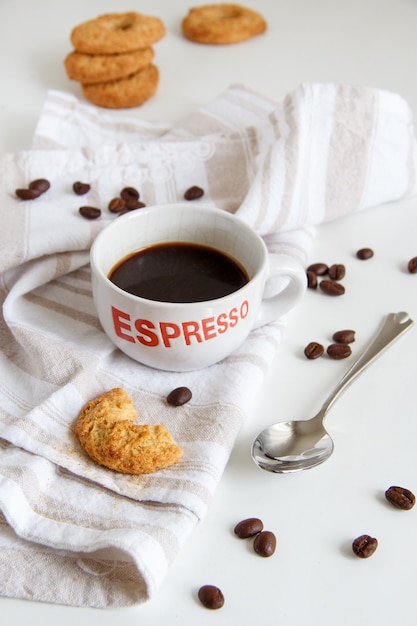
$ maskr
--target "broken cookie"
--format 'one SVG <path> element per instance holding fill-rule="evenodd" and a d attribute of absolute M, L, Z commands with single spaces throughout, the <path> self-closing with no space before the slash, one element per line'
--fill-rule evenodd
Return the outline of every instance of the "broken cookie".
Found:
<path fill-rule="evenodd" d="M 132 400 L 122 388 L 114 388 L 91 401 L 81 410 L 76 424 L 75 431 L 84 450 L 95 462 L 108 468 L 123 473 L 139 475 L 146 474 L 168 467 L 176 463 L 182 457 L 182 449 L 176 445 L 167 429 L 162 425 L 142 425 L 133 423 L 138 415 Z"/>

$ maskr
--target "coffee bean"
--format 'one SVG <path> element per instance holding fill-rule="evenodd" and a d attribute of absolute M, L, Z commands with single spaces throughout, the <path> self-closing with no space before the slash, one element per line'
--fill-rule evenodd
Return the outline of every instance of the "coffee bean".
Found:
<path fill-rule="evenodd" d="M 264 531 L 264 530 L 255 536 L 253 547 L 256 553 L 263 557 L 269 557 L 273 555 L 276 549 L 276 538 L 274 534 L 270 531 Z"/>
<path fill-rule="evenodd" d="M 408 263 L 408 266 L 407 266 L 409 273 L 416 274 L 417 272 L 417 257 L 412 257 Z"/>
<path fill-rule="evenodd" d="M 345 290 L 344 286 L 340 283 L 332 280 L 325 280 L 320 281 L 320 288 L 326 295 L 333 296 L 339 296 L 344 294 Z"/>
<path fill-rule="evenodd" d="M 352 549 L 355 555 L 361 558 L 367 558 L 373 555 L 379 545 L 377 539 L 365 534 L 358 537 L 353 541 L 352 545 Z"/>
<path fill-rule="evenodd" d="M 316 289 L 318 285 L 318 281 L 317 276 L 313 271 L 309 270 L 308 269 L 306 273 L 307 277 L 307 287 L 310 289 Z"/>
<path fill-rule="evenodd" d="M 397 486 L 390 486 L 385 492 L 385 496 L 388 501 L 393 505 L 398 508 L 404 510 L 410 510 L 415 504 L 416 498 L 414 494 L 409 490 L 405 488 Z"/>
<path fill-rule="evenodd" d="M 307 358 L 308 359 L 313 360 L 318 358 L 322 356 L 324 352 L 324 348 L 322 344 L 313 341 L 308 344 L 304 349 L 304 353 Z"/>
<path fill-rule="evenodd" d="M 355 331 L 346 329 L 347 330 L 343 330 L 337 331 L 333 334 L 333 340 L 337 343 L 341 343 L 346 344 L 353 343 L 355 340 Z"/>
<path fill-rule="evenodd" d="M 133 201 L 137 201 L 138 200 L 140 196 L 139 192 L 136 188 L 132 187 L 126 187 L 122 189 L 120 193 L 120 197 L 126 201 L 126 203 L 133 200 Z"/>
<path fill-rule="evenodd" d="M 260 519 L 256 518 L 248 518 L 241 521 L 234 527 L 234 532 L 239 538 L 244 539 L 259 534 L 263 529 L 263 523 Z"/>
<path fill-rule="evenodd" d="M 84 195 L 89 192 L 91 187 L 88 183 L 83 183 L 79 181 L 75 181 L 77 182 L 74 182 L 72 187 L 75 194 L 80 195 Z"/>
<path fill-rule="evenodd" d="M 328 273 L 329 277 L 333 280 L 337 280 L 338 281 L 344 278 L 346 273 L 345 266 L 342 264 L 334 264 L 329 268 Z"/>
<path fill-rule="evenodd" d="M 336 360 L 340 360 L 346 358 L 350 356 L 352 352 L 350 347 L 348 344 L 340 343 L 335 343 L 327 346 L 327 353 L 329 357 Z"/>
<path fill-rule="evenodd" d="M 83 206 L 79 208 L 79 213 L 85 218 L 91 220 L 99 218 L 101 214 L 101 209 L 90 206 Z"/>
<path fill-rule="evenodd" d="M 187 387 L 183 386 L 184 387 L 179 387 L 174 389 L 168 394 L 167 398 L 167 402 L 171 405 L 175 406 L 179 406 L 183 405 L 191 400 L 192 396 L 191 390 Z"/>
<path fill-rule="evenodd" d="M 16 189 L 15 194 L 16 192 L 16 196 L 23 200 L 31 200 L 35 199 L 41 195 L 42 193 L 41 191 L 37 189 L 22 188 L 20 189 Z"/>
<path fill-rule="evenodd" d="M 131 211 L 142 208 L 146 206 L 146 204 L 138 200 L 136 201 L 131 201 L 127 202 L 126 205 L 128 211 Z"/>
<path fill-rule="evenodd" d="M 203 606 L 209 609 L 215 610 L 223 607 L 224 603 L 224 596 L 221 590 L 217 587 L 213 585 L 203 585 L 198 591 L 198 597 Z"/>
<path fill-rule="evenodd" d="M 361 248 L 363 249 L 359 249 L 356 253 L 356 257 L 361 260 L 365 260 L 369 259 L 374 256 L 374 251 L 370 248 Z"/>
<path fill-rule="evenodd" d="M 311 271 L 317 276 L 322 276 L 328 273 L 328 265 L 322 262 L 317 262 L 317 263 L 310 264 L 306 271 Z"/>
<path fill-rule="evenodd" d="M 203 196 L 205 194 L 204 193 L 203 189 L 197 186 L 193 186 L 186 190 L 184 194 L 184 198 L 189 201 L 191 201 L 199 198 Z"/>
<path fill-rule="evenodd" d="M 50 182 L 46 179 L 40 178 L 42 179 L 36 179 L 30 182 L 29 186 L 29 189 L 33 190 L 37 190 L 41 192 L 42 193 L 46 192 L 50 187 Z"/>
<path fill-rule="evenodd" d="M 110 201 L 108 205 L 108 210 L 113 213 L 119 213 L 125 210 L 126 208 L 126 201 L 120 197 L 116 197 L 111 200 Z"/>

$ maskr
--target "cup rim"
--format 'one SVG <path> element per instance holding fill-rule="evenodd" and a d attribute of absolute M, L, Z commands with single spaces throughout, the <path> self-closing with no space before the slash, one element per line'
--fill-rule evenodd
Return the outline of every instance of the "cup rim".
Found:
<path fill-rule="evenodd" d="M 191 309 L 195 307 L 212 306 L 216 303 L 225 303 L 235 298 L 238 293 L 245 294 L 259 278 L 263 272 L 263 268 L 259 267 L 247 283 L 235 291 L 219 298 L 193 302 L 169 302 L 153 300 L 132 294 L 122 289 L 111 281 L 101 267 L 97 258 L 98 250 L 104 239 L 109 235 L 109 231 L 117 229 L 122 222 L 141 220 L 145 214 L 153 212 L 174 209 L 178 206 L 191 212 L 198 211 L 221 215 L 221 217 L 234 223 L 237 221 L 241 227 L 251 234 L 261 247 L 267 259 L 268 251 L 265 243 L 258 233 L 239 217 L 222 209 L 205 205 L 193 206 L 187 203 L 180 202 L 160 205 L 151 205 L 127 213 L 118 217 L 104 228 L 95 238 L 90 249 L 90 266 L 92 271 L 109 288 L 133 303 L 143 303 L 164 308 L 170 308 L 174 307 Z"/>

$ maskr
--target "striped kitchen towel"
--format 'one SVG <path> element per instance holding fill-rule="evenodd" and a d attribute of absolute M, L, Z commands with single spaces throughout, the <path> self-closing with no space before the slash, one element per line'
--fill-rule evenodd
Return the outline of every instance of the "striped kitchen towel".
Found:
<path fill-rule="evenodd" d="M 241 86 L 233 87 L 176 125 L 146 122 L 134 116 L 101 111 L 65 93 L 50 91 L 36 129 L 33 150 L 0 156 L 0 264 L 2 311 L 0 323 L 0 591 L 1 595 L 79 606 L 103 607 L 131 605 L 152 598 L 193 528 L 205 515 L 249 407 L 281 342 L 284 325 L 283 319 L 252 332 L 241 348 L 221 363 L 201 371 L 184 373 L 158 372 L 130 360 L 112 345 L 99 326 L 91 297 L 88 250 L 97 233 L 116 217 L 107 210 L 108 203 L 125 185 L 138 188 L 146 205 L 178 202 L 190 185 L 199 185 L 206 193 L 194 205 L 213 205 L 238 214 L 263 236 L 271 252 L 286 252 L 306 264 L 316 225 L 362 209 L 417 193 L 416 141 L 409 107 L 399 95 L 380 90 L 329 84 L 304 84 L 277 104 Z M 94 397 L 114 387 L 123 387 L 133 399 L 141 422 L 165 424 L 185 453 L 179 464 L 148 476 L 125 476 L 96 465 L 85 456 L 74 435 L 74 424 L 81 407 Z M 14 192 L 36 178 L 49 178 L 52 187 L 35 201 L 19 201 Z M 166 396 L 175 387 L 185 385 L 192 389 L 192 401 L 181 407 L 168 406 Z M 80 203 L 101 207 L 102 217 L 90 223 L 78 214 Z M 91 184 L 90 193 L 81 199 L 71 191 L 75 180 Z"/>

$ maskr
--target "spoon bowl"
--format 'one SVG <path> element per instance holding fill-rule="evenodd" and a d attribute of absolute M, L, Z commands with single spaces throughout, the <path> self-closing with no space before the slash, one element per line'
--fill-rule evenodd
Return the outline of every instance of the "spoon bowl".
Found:
<path fill-rule="evenodd" d="M 280 473 L 289 473 L 311 468 L 324 462 L 333 452 L 334 444 L 332 439 L 324 427 L 322 420 L 314 418 L 305 422 L 295 421 L 279 422 L 268 427 L 257 436 L 252 447 L 252 456 L 257 465 L 264 470 Z M 304 426 L 314 421 L 313 430 Z"/>
<path fill-rule="evenodd" d="M 324 421 L 329 409 L 345 388 L 378 356 L 414 323 L 405 312 L 388 314 L 381 328 L 367 348 L 348 370 L 333 390 L 318 412 L 313 418 L 305 420 L 283 421 L 270 425 L 258 434 L 252 445 L 252 458 L 259 467 L 264 470 L 277 473 L 290 473 L 312 468 L 322 463 L 330 457 L 334 448 L 333 440 L 324 426 Z"/>

